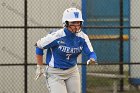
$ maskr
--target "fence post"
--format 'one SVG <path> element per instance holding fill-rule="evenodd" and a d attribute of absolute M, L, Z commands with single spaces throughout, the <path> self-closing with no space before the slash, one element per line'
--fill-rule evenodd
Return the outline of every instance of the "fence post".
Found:
<path fill-rule="evenodd" d="M 24 87 L 25 89 L 25 93 L 27 93 L 28 89 L 26 88 L 28 88 L 27 83 L 27 0 L 24 0 L 24 62 L 25 60 L 24 64 L 24 68 L 25 72 L 24 71 L 25 76 L 24 80 L 25 78 L 25 83 Z"/>
<path fill-rule="evenodd" d="M 123 56 L 124 58 L 123 53 L 123 0 L 120 0 L 120 74 L 123 75 L 124 74 L 123 71 L 123 61 L 124 60 Z M 124 88 L 124 81 L 122 78 L 120 81 L 120 91 L 123 91 L 124 90 L 123 86 Z"/>

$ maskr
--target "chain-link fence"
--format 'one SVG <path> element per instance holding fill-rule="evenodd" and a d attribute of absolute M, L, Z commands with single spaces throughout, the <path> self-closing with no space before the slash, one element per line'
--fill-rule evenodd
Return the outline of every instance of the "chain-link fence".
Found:
<path fill-rule="evenodd" d="M 140 77 L 140 71 L 139 48 L 140 42 L 139 33 L 140 25 L 139 12 L 139 8 L 140 0 L 77 0 L 0 0 L 0 41 L 1 39 L 0 46 L 0 93 L 48 93 L 47 88 L 44 77 L 41 77 L 37 82 L 34 79 L 36 68 L 35 53 L 35 49 L 34 45 L 38 39 L 45 36 L 49 32 L 53 30 L 62 28 L 62 22 L 61 18 L 64 10 L 74 4 L 82 10 L 84 21 L 83 31 L 88 34 L 98 58 L 98 65 L 91 66 L 79 65 L 79 69 L 82 76 L 87 75 L 82 79 L 82 82 L 86 82 L 86 84 L 82 83 L 82 89 L 81 89 L 83 93 L 110 93 L 114 92 L 131 93 L 139 93 Z M 87 59 L 83 58 L 83 62 Z M 88 73 L 83 73 L 85 71 Z M 81 62 L 79 58 L 79 62 Z M 85 66 L 86 68 L 82 67 Z"/>

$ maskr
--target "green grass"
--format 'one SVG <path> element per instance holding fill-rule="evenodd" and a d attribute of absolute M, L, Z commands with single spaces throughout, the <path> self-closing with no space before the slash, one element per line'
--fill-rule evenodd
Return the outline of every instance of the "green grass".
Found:
<path fill-rule="evenodd" d="M 95 78 L 91 76 L 87 76 L 87 82 L 89 85 L 88 84 L 89 87 L 96 86 L 96 87 L 103 86 L 111 86 L 111 85 L 113 82 L 114 81 L 110 79 L 110 80 L 107 78 L 99 78 L 95 77 Z"/>
<path fill-rule="evenodd" d="M 106 78 L 102 77 L 99 77 L 87 76 L 87 82 L 86 80 L 87 84 L 87 93 L 112 93 L 113 89 L 112 90 L 113 86 L 113 79 Z M 127 90 L 129 89 L 122 91 L 124 92 L 117 92 L 120 93 L 140 93 L 140 90 L 137 90 L 133 88 L 134 89 Z M 128 86 L 129 84 L 128 80 L 126 77 L 124 80 L 124 86 Z M 127 77 L 128 73 L 128 72 L 124 72 L 124 73 Z M 119 87 L 119 80 L 118 82 L 118 89 Z"/>

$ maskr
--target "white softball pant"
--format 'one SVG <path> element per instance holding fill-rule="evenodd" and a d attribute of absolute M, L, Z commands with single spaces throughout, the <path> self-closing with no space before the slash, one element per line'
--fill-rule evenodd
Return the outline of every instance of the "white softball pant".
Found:
<path fill-rule="evenodd" d="M 59 68 L 53 68 L 48 66 L 46 69 L 46 75 L 47 75 L 46 77 L 47 85 L 49 92 L 50 93 L 81 93 L 81 87 L 80 76 L 79 71 L 77 65 L 67 70 L 57 69 Z"/>

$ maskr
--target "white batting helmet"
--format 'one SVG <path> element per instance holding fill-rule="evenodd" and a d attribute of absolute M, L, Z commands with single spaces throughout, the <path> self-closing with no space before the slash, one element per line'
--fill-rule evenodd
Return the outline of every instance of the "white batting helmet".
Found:
<path fill-rule="evenodd" d="M 62 22 L 64 25 L 66 21 L 84 21 L 82 17 L 82 14 L 80 10 L 76 8 L 69 8 L 65 10 L 63 14 L 62 21 Z"/>

